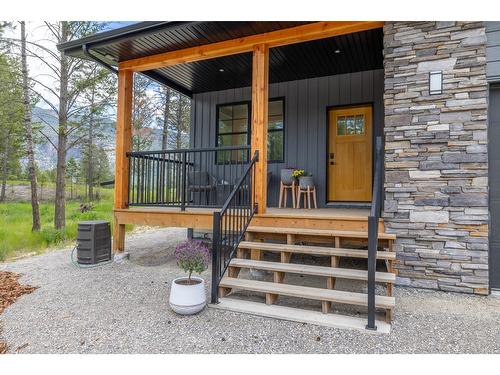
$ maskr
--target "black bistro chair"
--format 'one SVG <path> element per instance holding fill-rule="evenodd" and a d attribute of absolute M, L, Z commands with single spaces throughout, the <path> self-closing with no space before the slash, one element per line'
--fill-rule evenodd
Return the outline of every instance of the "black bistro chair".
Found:
<path fill-rule="evenodd" d="M 187 190 L 190 196 L 190 201 L 197 205 L 205 205 L 209 206 L 212 202 L 213 197 L 217 182 L 216 179 L 207 172 L 203 171 L 190 171 L 188 173 Z"/>

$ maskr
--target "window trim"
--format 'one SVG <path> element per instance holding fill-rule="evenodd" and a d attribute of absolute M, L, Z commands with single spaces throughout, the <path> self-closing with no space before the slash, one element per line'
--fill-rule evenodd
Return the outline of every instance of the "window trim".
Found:
<path fill-rule="evenodd" d="M 215 147 L 220 147 L 219 142 L 219 135 L 222 135 L 219 131 L 219 108 L 226 106 L 235 106 L 245 104 L 247 105 L 249 117 L 249 121 L 246 134 L 247 134 L 247 146 L 251 146 L 251 136 L 252 114 L 252 107 L 250 99 L 245 101 L 238 101 L 234 102 L 218 103 L 216 106 L 216 126 Z M 286 101 L 284 96 L 269 98 L 268 102 L 278 101 L 282 101 L 283 105 L 283 129 L 267 129 L 268 133 L 273 132 L 283 132 L 283 155 L 282 159 L 272 160 L 268 160 L 268 164 L 279 163 L 285 163 L 286 139 Z M 241 134 L 245 134 L 245 132 L 236 132 L 232 133 L 222 133 L 223 135 L 226 134 L 236 135 Z"/>
<path fill-rule="evenodd" d="M 275 129 L 269 130 L 268 128 L 268 135 L 270 131 L 271 132 L 280 132 L 280 130 L 283 134 L 283 146 L 282 159 L 268 160 L 268 164 L 272 164 L 276 163 L 276 164 L 285 162 L 286 140 L 286 104 L 284 95 L 279 97 L 277 97 L 269 98 L 269 102 L 278 101 L 282 101 L 283 105 L 283 129 Z"/>
<path fill-rule="evenodd" d="M 251 131 L 250 133 L 251 125 L 251 105 L 249 101 L 238 101 L 236 102 L 220 103 L 216 105 L 216 126 L 215 147 L 223 147 L 219 145 L 219 137 L 221 134 L 219 131 L 219 119 L 220 107 L 233 106 L 241 105 L 246 104 L 248 112 L 248 119 L 247 130 L 246 132 L 242 132 L 222 133 L 222 135 L 238 135 L 247 134 L 247 141 L 246 146 L 251 146 Z M 217 160 L 217 151 L 215 154 L 215 164 L 219 165 L 226 164 Z M 241 163 L 248 163 L 249 159 L 249 151 L 246 154 L 246 160 L 238 162 Z M 231 160 L 230 164 L 235 164 Z M 245 146 L 244 144 L 240 146 Z"/>

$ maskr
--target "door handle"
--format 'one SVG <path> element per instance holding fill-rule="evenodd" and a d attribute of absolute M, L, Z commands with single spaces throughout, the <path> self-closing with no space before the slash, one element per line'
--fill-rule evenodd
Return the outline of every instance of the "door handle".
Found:
<path fill-rule="evenodd" d="M 330 155 L 329 153 L 330 159 L 334 159 L 334 153 L 330 153 Z"/>

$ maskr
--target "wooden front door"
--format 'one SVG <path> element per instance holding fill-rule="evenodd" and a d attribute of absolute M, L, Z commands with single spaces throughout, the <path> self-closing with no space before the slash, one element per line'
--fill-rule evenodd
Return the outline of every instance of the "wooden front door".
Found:
<path fill-rule="evenodd" d="M 363 202 L 371 201 L 372 187 L 372 110 L 371 106 L 352 107 L 333 109 L 329 111 L 329 141 L 328 164 L 328 201 Z"/>

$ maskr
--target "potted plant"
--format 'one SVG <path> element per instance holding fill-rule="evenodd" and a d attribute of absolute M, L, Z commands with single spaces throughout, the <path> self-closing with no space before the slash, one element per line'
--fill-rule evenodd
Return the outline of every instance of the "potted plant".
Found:
<path fill-rule="evenodd" d="M 293 175 L 295 168 L 291 167 L 287 167 L 282 169 L 281 169 L 280 173 L 281 181 L 283 184 L 284 185 L 292 185 L 295 179 Z"/>
<path fill-rule="evenodd" d="M 312 174 L 310 174 L 304 171 L 305 170 L 300 170 L 301 173 L 300 174 L 298 178 L 299 180 L 299 188 L 303 190 L 307 190 L 308 187 L 311 188 L 315 187 L 314 186 L 314 182 Z"/>
<path fill-rule="evenodd" d="M 180 268 L 189 274 L 185 276 L 174 279 L 171 286 L 169 301 L 170 306 L 177 314 L 187 315 L 195 314 L 204 309 L 206 302 L 205 281 L 200 277 L 192 276 L 193 272 L 200 273 L 207 269 L 210 262 L 210 252 L 207 246 L 202 241 L 194 240 L 188 240 L 178 245 L 174 251 L 174 255 Z"/>
<path fill-rule="evenodd" d="M 293 169 L 292 175 L 294 179 L 301 179 L 299 178 L 305 174 L 305 170 L 301 169 L 295 169 L 294 171 Z"/>

